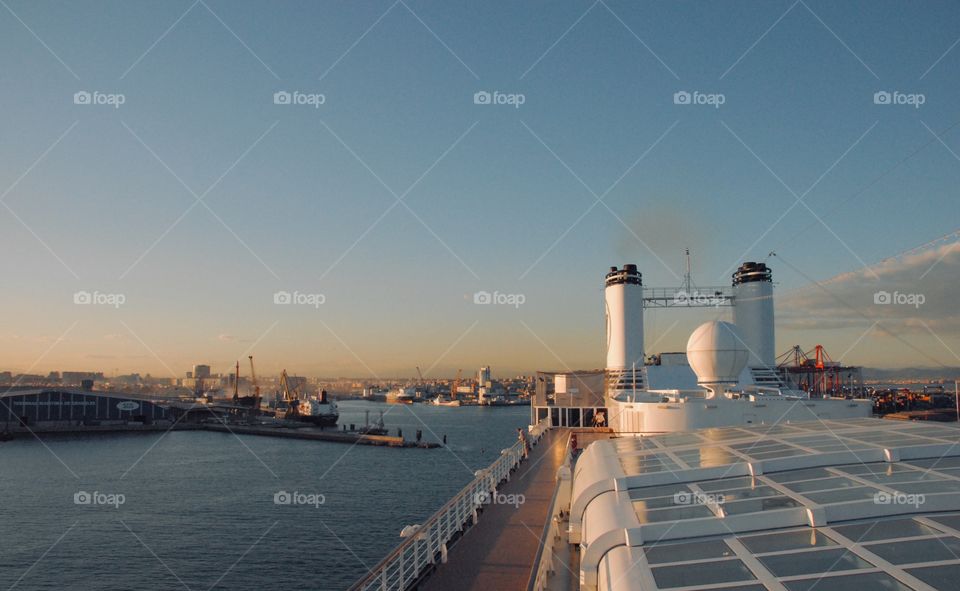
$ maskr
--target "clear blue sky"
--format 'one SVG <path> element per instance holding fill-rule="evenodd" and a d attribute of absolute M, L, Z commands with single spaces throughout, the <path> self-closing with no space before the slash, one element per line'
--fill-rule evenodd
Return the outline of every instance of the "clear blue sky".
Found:
<path fill-rule="evenodd" d="M 729 269 L 742 259 L 763 259 L 771 250 L 817 281 L 858 269 L 957 229 L 960 163 L 933 135 L 960 121 L 960 13 L 953 2 L 490 2 L 74 2 L 6 0 L 0 8 L 0 182 L 8 208 L 0 208 L 3 323 L 0 344 L 8 368 L 134 370 L 179 374 L 194 362 L 210 362 L 221 372 L 252 347 L 267 372 L 282 367 L 311 375 L 410 375 L 417 364 L 439 376 L 489 363 L 499 375 L 533 369 L 600 366 L 603 358 L 602 276 L 607 265 L 636 262 L 649 285 L 675 285 L 685 245 L 694 250 L 695 279 L 701 284 L 728 283 Z M 912 350 L 859 341 L 867 321 L 821 335 L 780 331 L 777 347 L 823 340 L 852 361 L 875 365 L 931 364 Z M 477 290 L 524 294 L 522 307 L 473 305 Z M 320 308 L 272 303 L 276 290 L 325 294 Z M 78 290 L 125 295 L 121 308 L 73 304 Z M 724 94 L 722 107 L 673 104 L 677 91 Z M 873 104 L 875 91 L 924 94 L 923 106 Z M 75 105 L 77 91 L 124 94 L 123 106 Z M 274 92 L 323 93 L 322 106 L 273 104 Z M 523 106 L 473 104 L 477 91 L 524 94 Z M 781 293 L 804 288 L 808 279 L 772 260 Z M 692 326 L 685 319 L 656 348 L 681 349 Z M 796 199 L 783 185 L 801 195 L 829 170 L 803 200 L 830 228 L 799 204 L 761 238 Z M 648 321 L 648 344 L 675 320 L 663 314 Z M 941 139 L 960 154 L 960 131 L 952 129 Z M 940 334 L 947 344 L 958 345 L 956 332 Z M 941 347 L 936 358 L 957 364 Z"/>

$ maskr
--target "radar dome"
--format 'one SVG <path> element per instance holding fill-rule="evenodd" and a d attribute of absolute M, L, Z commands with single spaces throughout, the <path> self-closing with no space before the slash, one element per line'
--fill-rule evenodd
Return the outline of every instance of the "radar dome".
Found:
<path fill-rule="evenodd" d="M 687 355 L 689 364 L 697 376 L 699 384 L 736 383 L 749 358 L 749 353 L 740 336 L 735 325 L 721 321 L 711 321 L 701 325 L 691 335 L 687 344 Z"/>

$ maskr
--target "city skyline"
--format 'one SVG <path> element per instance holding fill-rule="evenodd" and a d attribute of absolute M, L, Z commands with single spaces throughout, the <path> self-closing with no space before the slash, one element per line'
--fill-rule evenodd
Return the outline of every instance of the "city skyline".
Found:
<path fill-rule="evenodd" d="M 201 360 L 225 371 L 251 353 L 265 373 L 367 377 L 413 375 L 417 365 L 431 378 L 489 363 L 500 375 L 604 366 L 603 274 L 609 266 L 635 262 L 649 287 L 680 286 L 688 247 L 698 286 L 728 285 L 733 268 L 745 260 L 766 261 L 775 273 L 778 352 L 822 343 L 837 359 L 872 367 L 939 367 L 960 365 L 960 321 L 949 288 L 960 283 L 956 189 L 960 176 L 957 112 L 960 18 L 948 1 L 906 14 L 892 4 L 799 2 L 642 6 L 614 2 L 570 3 L 553 7 L 390 2 L 344 6 L 334 14 L 306 3 L 281 12 L 255 3 L 103 4 L 103 11 L 10 1 L 0 26 L 5 68 L 0 188 L 3 273 L 12 279 L 0 293 L 6 315 L 0 331 L 0 369 L 13 371 L 92 370 L 174 376 Z M 682 350 L 696 324 L 729 314 L 709 309 L 697 312 L 651 311 L 646 322 L 648 353 Z"/>

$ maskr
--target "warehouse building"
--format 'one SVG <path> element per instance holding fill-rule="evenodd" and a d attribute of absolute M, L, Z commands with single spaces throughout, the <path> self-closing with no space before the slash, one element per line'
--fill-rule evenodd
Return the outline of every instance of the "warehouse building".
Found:
<path fill-rule="evenodd" d="M 169 418 L 167 409 L 148 400 L 114 392 L 100 392 L 78 388 L 24 388 L 10 390 L 0 393 L 0 426 L 23 425 L 104 425 L 134 422 L 151 423 Z"/>

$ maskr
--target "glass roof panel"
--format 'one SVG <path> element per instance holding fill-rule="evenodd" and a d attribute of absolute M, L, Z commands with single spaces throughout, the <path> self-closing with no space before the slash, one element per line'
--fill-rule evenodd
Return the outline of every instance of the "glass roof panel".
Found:
<path fill-rule="evenodd" d="M 715 517 L 715 514 L 706 506 L 701 504 L 691 505 L 675 506 L 668 508 L 648 510 L 643 506 L 642 502 L 634 502 L 634 509 L 641 524 L 666 521 L 682 520 L 709 517 Z"/>
<path fill-rule="evenodd" d="M 788 497 L 782 496 L 773 497 L 753 499 L 731 502 L 726 502 L 722 504 L 722 509 L 725 515 L 733 515 L 771 511 L 792 508 L 800 506 L 798 502 Z"/>
<path fill-rule="evenodd" d="M 881 572 L 874 572 L 823 578 L 814 578 L 782 583 L 790 591 L 842 591 L 859 590 L 882 591 L 911 591 L 911 589 L 898 581 L 889 574 Z"/>
<path fill-rule="evenodd" d="M 698 485 L 702 490 L 707 491 L 729 490 L 729 489 L 761 486 L 763 483 L 751 476 L 743 476 L 741 477 L 733 477 L 709 481 L 699 482 Z"/>
<path fill-rule="evenodd" d="M 759 556 L 758 558 L 770 572 L 779 577 L 795 576 L 809 574 L 834 572 L 872 568 L 871 564 L 847 550 L 843 548 L 828 548 L 828 549 L 797 553 L 775 555 Z"/>
<path fill-rule="evenodd" d="M 935 566 L 907 569 L 907 572 L 935 588 L 939 591 L 960 591 L 960 577 L 958 577 L 958 567 L 955 565 L 945 565 L 943 566 Z"/>
<path fill-rule="evenodd" d="M 906 518 L 905 519 L 883 520 L 833 527 L 837 532 L 855 542 L 865 542 L 937 534 L 937 531 L 912 519 Z"/>
<path fill-rule="evenodd" d="M 862 486 L 863 485 L 845 477 L 835 477 L 831 478 L 784 483 L 785 487 L 794 492 L 809 492 L 818 491 L 841 488 L 849 488 Z"/>
<path fill-rule="evenodd" d="M 744 461 L 741 457 L 733 454 L 721 447 L 712 446 L 714 447 L 705 447 L 699 450 L 684 451 L 677 454 L 682 460 L 692 467 L 710 467 L 728 465 Z"/>
<path fill-rule="evenodd" d="M 775 482 L 782 483 L 820 478 L 833 477 L 836 475 L 823 468 L 819 467 L 815 468 L 795 470 L 765 474 L 766 477 Z"/>
<path fill-rule="evenodd" d="M 669 484 L 671 485 L 656 486 L 633 489 L 629 490 L 629 494 L 631 498 L 636 500 L 653 498 L 671 496 L 679 492 L 689 492 L 689 488 L 684 484 Z"/>
<path fill-rule="evenodd" d="M 757 453 L 749 453 L 750 456 L 755 459 L 769 459 L 789 457 L 804 455 L 808 455 L 810 452 L 798 449 L 786 449 L 782 450 Z"/>
<path fill-rule="evenodd" d="M 960 456 L 953 456 L 949 457 L 943 457 L 924 459 L 911 460 L 903 463 L 921 468 L 938 470 L 941 468 L 960 468 Z"/>
<path fill-rule="evenodd" d="M 642 548 L 649 564 L 656 564 L 727 557 L 731 557 L 735 554 L 723 540 L 710 540 L 708 541 L 689 542 L 683 543 L 656 544 Z"/>
<path fill-rule="evenodd" d="M 692 433 L 675 433 L 677 434 L 664 435 L 652 437 L 658 442 L 667 447 L 682 446 L 686 445 L 699 444 L 703 443 L 703 439 L 697 435 Z"/>
<path fill-rule="evenodd" d="M 710 428 L 699 431 L 699 435 L 710 441 L 722 441 L 738 439 L 743 439 L 751 437 L 756 437 L 757 435 L 748 431 L 736 428 Z"/>
<path fill-rule="evenodd" d="M 687 586 L 713 584 L 728 582 L 756 580 L 749 569 L 739 559 L 734 559 L 707 563 L 703 568 L 697 568 L 690 565 L 683 565 L 652 568 L 653 576 L 658 587 L 662 589 Z"/>
<path fill-rule="evenodd" d="M 832 546 L 837 544 L 825 535 L 815 529 L 810 528 L 802 530 L 740 537 L 739 541 L 748 549 L 754 553 L 776 552 L 822 546 Z"/>
<path fill-rule="evenodd" d="M 759 487 L 717 491 L 711 494 L 715 495 L 719 499 L 718 502 L 728 503 L 735 501 L 767 497 L 782 496 L 780 492 L 768 486 L 759 486 Z"/>
<path fill-rule="evenodd" d="M 837 466 L 836 469 L 848 474 L 862 475 L 867 474 L 892 474 L 893 472 L 914 471 L 910 467 L 898 464 L 883 462 L 874 462 L 863 464 L 854 464 Z"/>
<path fill-rule="evenodd" d="M 930 519 L 936 522 L 957 530 L 960 530 L 960 514 L 952 514 L 948 515 L 935 515 L 929 516 Z"/>
<path fill-rule="evenodd" d="M 867 549 L 888 561 L 894 564 L 904 564 L 953 560 L 960 560 L 960 540 L 953 537 L 890 542 L 868 545 Z M 956 571 L 959 575 L 960 571 Z"/>
<path fill-rule="evenodd" d="M 654 442 L 648 439 L 642 438 L 623 438 L 611 440 L 612 445 L 619 451 L 623 451 L 626 452 L 657 448 Z"/>
<path fill-rule="evenodd" d="M 949 481 L 938 481 L 899 483 L 890 484 L 891 487 L 899 491 L 910 494 L 956 493 L 960 491 L 960 484 L 956 481 L 951 480 Z"/>
<path fill-rule="evenodd" d="M 635 510 L 639 511 L 644 510 L 663 509 L 661 508 L 673 507 L 677 505 L 676 498 L 672 495 L 670 496 L 659 497 L 640 500 L 636 500 L 634 503 Z"/>
<path fill-rule="evenodd" d="M 875 494 L 880 490 L 872 487 L 856 487 L 828 491 L 804 493 L 804 497 L 817 504 L 824 504 L 839 503 L 873 498 Z"/>

